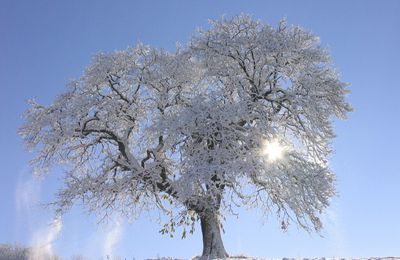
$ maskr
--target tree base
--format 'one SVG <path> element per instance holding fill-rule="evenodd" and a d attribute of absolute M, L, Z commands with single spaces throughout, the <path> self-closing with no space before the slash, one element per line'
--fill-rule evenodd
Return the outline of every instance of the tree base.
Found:
<path fill-rule="evenodd" d="M 213 212 L 204 212 L 200 217 L 201 223 L 201 227 L 203 238 L 203 251 L 200 260 L 204 260 L 229 257 L 224 247 L 223 242 L 221 237 L 220 226 L 217 213 Z"/>

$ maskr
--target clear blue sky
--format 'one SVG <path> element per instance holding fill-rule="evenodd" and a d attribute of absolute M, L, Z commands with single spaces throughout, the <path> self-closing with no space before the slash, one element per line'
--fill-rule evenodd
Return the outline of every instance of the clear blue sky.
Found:
<path fill-rule="evenodd" d="M 337 135 L 334 143 L 335 152 L 330 163 L 338 175 L 337 188 L 340 194 L 333 202 L 325 219 L 324 237 L 304 232 L 292 226 L 287 233 L 282 233 L 273 216 L 265 219 L 255 211 L 243 212 L 239 218 L 228 217 L 225 226 L 224 242 L 229 253 L 263 257 L 315 257 L 320 256 L 355 257 L 400 255 L 400 156 L 400 87 L 399 83 L 400 65 L 400 1 L 242 1 L 238 0 L 200 1 L 77 1 L 39 1 L 0 0 L 0 7 L 0 243 L 13 242 L 29 244 L 33 235 L 44 231 L 51 218 L 49 211 L 36 206 L 28 206 L 32 202 L 48 202 L 59 185 L 60 173 L 56 171 L 41 183 L 35 183 L 29 175 L 28 161 L 31 156 L 24 148 L 16 132 L 22 122 L 21 115 L 27 107 L 26 100 L 34 96 L 39 102 L 49 104 L 57 94 L 62 93 L 69 78 L 79 77 L 94 53 L 122 49 L 140 42 L 172 51 L 176 42 L 185 43 L 197 27 L 207 27 L 207 19 L 242 13 L 251 13 L 256 18 L 275 26 L 283 16 L 291 24 L 298 24 L 320 36 L 323 45 L 329 48 L 335 65 L 345 81 L 351 83 L 349 100 L 355 109 L 347 121 L 335 123 Z M 159 226 L 144 216 L 131 224 L 123 222 L 118 233 L 114 228 L 115 237 L 120 237 L 114 251 L 116 255 L 140 259 L 159 256 L 190 257 L 201 253 L 201 236 L 199 232 L 185 240 L 159 235 Z M 111 229 L 96 226 L 96 217 L 87 217 L 78 206 L 65 216 L 62 230 L 54 244 L 54 249 L 59 255 L 67 257 L 76 254 L 98 256 L 102 254 L 107 240 L 113 237 L 106 231 Z"/>

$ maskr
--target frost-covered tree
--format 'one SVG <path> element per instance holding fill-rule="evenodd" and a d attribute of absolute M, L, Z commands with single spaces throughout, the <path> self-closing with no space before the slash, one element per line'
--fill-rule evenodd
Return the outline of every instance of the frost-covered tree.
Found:
<path fill-rule="evenodd" d="M 330 143 L 334 135 L 332 124 L 333 118 L 344 118 L 351 109 L 345 99 L 346 87 L 330 64 L 328 52 L 319 45 L 318 37 L 299 27 L 289 26 L 284 20 L 275 28 L 256 21 L 246 15 L 213 21 L 209 30 L 199 30 L 186 46 L 180 47 L 173 53 L 141 45 L 121 51 L 97 55 L 82 77 L 71 82 L 67 91 L 61 95 L 50 105 L 44 106 L 32 101 L 20 131 L 28 147 L 34 150 L 36 155 L 32 162 L 37 171 L 42 172 L 57 164 L 65 165 L 65 184 L 55 200 L 56 214 L 62 214 L 76 202 L 81 202 L 92 212 L 98 212 L 104 217 L 116 212 L 135 218 L 140 212 L 158 208 L 171 219 L 162 228 L 161 233 L 172 233 L 177 226 L 182 226 L 184 237 L 187 229 L 193 233 L 195 221 L 200 221 L 203 238 L 203 258 L 227 257 L 220 234 L 222 217 L 241 206 L 262 208 L 266 213 L 276 212 L 284 230 L 292 221 L 307 230 L 322 228 L 319 217 L 335 193 L 334 184 L 335 176 L 329 168 L 327 160 L 331 150 Z"/>
<path fill-rule="evenodd" d="M 61 260 L 61 258 L 55 255 L 53 255 L 49 252 L 42 252 L 42 248 L 38 247 L 28 247 L 17 244 L 0 244 L 0 259 L 3 260 L 34 260 L 38 259 L 43 260 Z"/>

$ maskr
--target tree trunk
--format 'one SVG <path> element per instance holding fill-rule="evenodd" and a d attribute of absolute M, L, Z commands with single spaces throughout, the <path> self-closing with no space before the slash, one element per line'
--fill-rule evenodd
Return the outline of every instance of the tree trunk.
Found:
<path fill-rule="evenodd" d="M 226 252 L 222 241 L 220 229 L 220 225 L 217 212 L 207 211 L 200 214 L 201 227 L 203 240 L 203 251 L 201 259 L 204 260 L 208 259 L 223 258 L 228 257 L 228 254 Z"/>

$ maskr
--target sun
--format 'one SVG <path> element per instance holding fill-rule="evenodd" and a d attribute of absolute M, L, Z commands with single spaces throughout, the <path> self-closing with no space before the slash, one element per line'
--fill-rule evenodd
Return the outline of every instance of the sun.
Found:
<path fill-rule="evenodd" d="M 282 159 L 285 150 L 283 146 L 276 140 L 271 140 L 273 141 L 265 141 L 263 147 L 262 154 L 266 156 L 267 156 L 268 161 L 272 162 Z"/>

